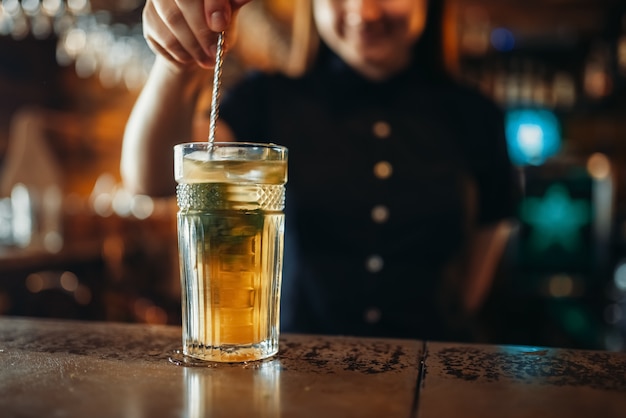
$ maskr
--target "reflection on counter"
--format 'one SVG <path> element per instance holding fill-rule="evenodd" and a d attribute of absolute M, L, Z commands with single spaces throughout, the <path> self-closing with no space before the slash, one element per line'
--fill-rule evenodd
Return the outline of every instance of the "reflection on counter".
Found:
<path fill-rule="evenodd" d="M 258 412 L 255 416 L 262 418 L 272 418 L 281 416 L 281 400 L 280 396 L 281 388 L 280 384 L 281 366 L 280 360 L 275 359 L 248 364 L 220 364 L 214 367 L 229 368 L 232 373 L 215 374 L 205 367 L 185 367 L 184 372 L 183 396 L 185 400 L 185 416 L 189 418 L 199 418 L 218 415 L 222 412 L 224 400 L 228 399 L 233 408 L 228 414 L 235 416 L 242 416 L 243 411 L 251 409 Z M 252 389 L 252 397 L 247 397 L 240 390 L 241 386 Z M 255 373 L 248 373 L 248 368 L 255 368 Z M 242 411 L 236 409 L 237 404 L 241 405 Z M 242 404 L 240 399 L 246 399 Z"/>

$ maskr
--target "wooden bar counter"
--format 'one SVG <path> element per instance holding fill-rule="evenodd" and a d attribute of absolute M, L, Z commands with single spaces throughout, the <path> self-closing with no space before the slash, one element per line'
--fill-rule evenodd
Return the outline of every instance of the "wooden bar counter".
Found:
<path fill-rule="evenodd" d="M 0 317 L 0 417 L 12 417 L 295 417 L 455 417 L 626 417 L 626 353 L 617 353 L 532 347 L 471 345 L 403 340 L 282 334 L 279 355 L 272 359 L 245 364 L 220 364 L 210 367 L 189 367 L 175 364 L 175 350 L 180 348 L 181 331 L 180 327 L 8 317 Z"/>

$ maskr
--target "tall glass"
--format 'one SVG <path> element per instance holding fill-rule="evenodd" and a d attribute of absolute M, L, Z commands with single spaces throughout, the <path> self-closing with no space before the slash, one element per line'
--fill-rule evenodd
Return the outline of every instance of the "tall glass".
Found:
<path fill-rule="evenodd" d="M 183 354 L 197 359 L 222 362 L 236 362 L 258 360 L 272 356 L 278 352 L 280 291 L 282 278 L 285 188 L 287 177 L 287 149 L 273 144 L 204 142 L 179 144 L 174 147 L 175 173 L 179 211 L 177 215 L 182 294 Z"/>

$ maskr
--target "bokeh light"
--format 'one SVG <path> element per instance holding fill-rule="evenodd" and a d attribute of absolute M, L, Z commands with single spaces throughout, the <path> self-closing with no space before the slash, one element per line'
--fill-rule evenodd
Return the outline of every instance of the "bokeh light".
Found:
<path fill-rule="evenodd" d="M 614 272 L 614 284 L 618 290 L 626 292 L 626 262 L 620 262 Z"/>
<path fill-rule="evenodd" d="M 514 164 L 521 165 L 540 165 L 544 163 L 546 159 L 554 155 L 559 151 L 561 143 L 560 124 L 553 112 L 543 109 L 522 109 L 507 112 L 506 117 L 506 136 L 510 157 Z"/>
<path fill-rule="evenodd" d="M 515 45 L 515 38 L 512 32 L 505 28 L 496 28 L 491 31 L 490 41 L 493 47 L 497 50 L 503 52 L 507 52 L 513 50 Z"/>
<path fill-rule="evenodd" d="M 608 178 L 611 172 L 611 165 L 606 155 L 602 153 L 593 153 L 587 161 L 587 170 L 592 178 L 600 180 Z"/>

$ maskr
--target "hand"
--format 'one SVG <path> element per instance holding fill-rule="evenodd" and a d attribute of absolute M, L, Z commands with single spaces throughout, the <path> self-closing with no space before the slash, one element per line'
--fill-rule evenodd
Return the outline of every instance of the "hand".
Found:
<path fill-rule="evenodd" d="M 147 0 L 143 12 L 143 27 L 144 37 L 153 51 L 162 56 L 177 67 L 187 67 L 195 64 L 205 68 L 211 68 L 215 65 L 216 45 L 218 33 L 227 30 L 239 8 L 252 0 Z"/>

